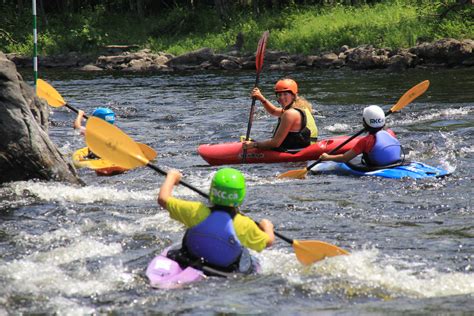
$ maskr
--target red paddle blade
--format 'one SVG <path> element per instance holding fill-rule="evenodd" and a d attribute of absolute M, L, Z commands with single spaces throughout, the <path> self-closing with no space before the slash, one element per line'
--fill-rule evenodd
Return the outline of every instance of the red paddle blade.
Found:
<path fill-rule="evenodd" d="M 256 68 L 258 74 L 261 70 L 263 66 L 264 55 L 267 41 L 268 40 L 269 32 L 270 31 L 265 31 L 260 39 L 258 43 L 258 46 L 256 54 Z"/>

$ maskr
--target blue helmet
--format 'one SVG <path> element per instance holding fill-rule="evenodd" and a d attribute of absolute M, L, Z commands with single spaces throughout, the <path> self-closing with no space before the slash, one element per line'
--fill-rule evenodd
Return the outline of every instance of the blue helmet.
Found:
<path fill-rule="evenodd" d="M 102 119 L 111 124 L 114 124 L 115 120 L 115 113 L 111 110 L 112 109 L 99 107 L 93 111 L 92 116 L 94 116 Z"/>

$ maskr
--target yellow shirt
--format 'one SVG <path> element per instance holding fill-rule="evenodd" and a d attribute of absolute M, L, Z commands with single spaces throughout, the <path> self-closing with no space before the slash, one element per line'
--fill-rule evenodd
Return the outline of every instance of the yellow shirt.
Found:
<path fill-rule="evenodd" d="M 170 196 L 166 204 L 166 209 L 170 212 L 170 217 L 184 224 L 188 228 L 192 227 L 198 224 L 208 217 L 211 211 L 206 205 L 200 202 L 181 200 Z M 246 216 L 237 213 L 233 220 L 234 229 L 239 240 L 243 246 L 259 252 L 263 250 L 269 240 L 269 236 L 259 228 L 253 220 Z"/>

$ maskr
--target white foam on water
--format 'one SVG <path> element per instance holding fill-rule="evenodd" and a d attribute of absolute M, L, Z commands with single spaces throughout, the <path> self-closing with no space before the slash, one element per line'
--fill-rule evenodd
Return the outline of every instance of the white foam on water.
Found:
<path fill-rule="evenodd" d="M 130 191 L 111 187 L 90 185 L 90 186 L 78 187 L 64 184 L 51 182 L 51 183 L 28 181 L 13 182 L 10 186 L 14 191 L 14 193 L 20 196 L 26 191 L 44 201 L 70 202 L 85 203 L 119 201 L 148 201 L 156 199 L 156 190 L 136 191 Z"/>
<path fill-rule="evenodd" d="M 121 244 L 106 244 L 87 238 L 82 238 L 67 246 L 55 248 L 45 252 L 34 253 L 22 259 L 0 264 L 0 274 L 6 277 L 7 282 L 3 285 L 8 288 L 5 293 L 29 293 L 40 295 L 47 293 L 51 296 L 64 295 L 74 295 L 89 296 L 93 294 L 100 294 L 115 290 L 122 285 L 133 281 L 133 276 L 123 267 L 121 262 L 106 263 L 92 271 L 88 270 L 86 265 L 82 263 L 83 260 L 94 258 L 100 262 L 100 258 L 116 255 L 122 252 Z M 80 264 L 75 264 L 78 260 Z"/>
<path fill-rule="evenodd" d="M 415 123 L 426 121 L 431 121 L 443 117 L 443 118 L 448 117 L 463 116 L 468 115 L 474 110 L 468 106 L 463 108 L 456 108 L 458 109 L 450 108 L 439 111 L 436 111 L 428 114 L 422 115 L 416 115 L 416 117 L 412 119 L 408 119 L 398 120 L 395 125 L 402 126 L 407 125 L 411 125 Z"/>
<path fill-rule="evenodd" d="M 107 229 L 112 230 L 120 234 L 131 236 L 138 234 L 142 232 L 147 229 L 151 229 L 156 230 L 162 232 L 178 232 L 183 230 L 185 226 L 176 221 L 171 219 L 168 212 L 157 207 L 157 214 L 150 216 L 142 216 L 136 220 L 124 221 L 114 221 L 106 220 L 105 225 Z"/>
<path fill-rule="evenodd" d="M 425 263 L 409 262 L 403 259 L 384 256 L 381 261 L 379 251 L 375 249 L 354 251 L 348 256 L 336 256 L 316 263 L 309 267 L 299 264 L 294 254 L 285 253 L 280 250 L 265 250 L 259 257 L 262 263 L 264 273 L 274 274 L 281 274 L 292 286 L 301 287 L 307 291 L 319 294 L 334 292 L 342 292 L 349 296 L 374 296 L 386 298 L 401 297 L 424 298 L 474 294 L 474 274 L 457 272 L 440 272 L 425 265 Z"/>
<path fill-rule="evenodd" d="M 24 259 L 32 258 L 31 261 L 48 263 L 53 265 L 57 265 L 69 263 L 73 261 L 90 258 L 115 255 L 122 252 L 122 248 L 119 243 L 115 243 L 107 245 L 95 240 L 86 237 L 81 239 L 76 239 L 77 241 L 67 246 L 55 248 L 47 252 L 35 253 Z"/>
<path fill-rule="evenodd" d="M 64 297 L 52 297 L 48 302 L 48 310 L 54 310 L 55 314 L 72 316 L 73 315 L 92 315 L 96 312 L 96 308 L 92 307 L 88 307 L 78 303 L 74 300 L 69 299 Z"/>
<path fill-rule="evenodd" d="M 351 127 L 347 124 L 335 123 L 337 124 L 329 125 L 331 126 L 326 126 L 324 129 L 332 133 L 345 133 L 350 130 L 351 130 Z"/>

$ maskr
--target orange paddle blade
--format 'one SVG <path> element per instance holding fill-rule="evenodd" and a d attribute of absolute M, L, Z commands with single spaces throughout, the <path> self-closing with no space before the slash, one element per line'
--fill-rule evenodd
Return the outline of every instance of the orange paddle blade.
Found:
<path fill-rule="evenodd" d="M 137 143 L 140 149 L 148 160 L 150 160 L 150 161 L 155 159 L 157 155 L 157 153 L 154 149 L 147 145 L 142 143 Z"/>
<path fill-rule="evenodd" d="M 85 137 L 87 145 L 95 154 L 121 167 L 129 169 L 147 165 L 149 161 L 138 145 L 130 137 L 115 126 L 97 117 L 90 117 L 86 124 L 86 133 Z"/>
<path fill-rule="evenodd" d="M 390 110 L 392 112 L 396 112 L 400 110 L 410 103 L 415 99 L 424 93 L 428 88 L 430 84 L 429 80 L 426 80 L 422 82 L 413 87 L 406 92 Z"/>
<path fill-rule="evenodd" d="M 60 107 L 65 105 L 66 103 L 65 101 L 59 93 L 49 84 L 43 80 L 38 78 L 37 83 L 37 93 L 38 97 L 39 97 L 46 100 L 49 105 L 55 107 Z"/>
<path fill-rule="evenodd" d="M 304 265 L 311 265 L 311 264 L 324 259 L 327 257 L 331 257 L 341 255 L 348 255 L 348 252 L 334 245 L 325 242 L 312 240 L 307 241 L 303 241 L 293 240 L 293 246 L 296 256 L 300 263 Z"/>
<path fill-rule="evenodd" d="M 304 179 L 306 176 L 308 172 L 307 168 L 304 169 L 292 170 L 286 172 L 282 174 L 277 177 L 279 179 L 287 178 L 296 179 Z"/>

